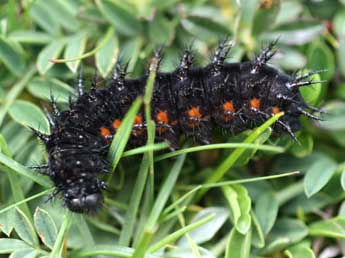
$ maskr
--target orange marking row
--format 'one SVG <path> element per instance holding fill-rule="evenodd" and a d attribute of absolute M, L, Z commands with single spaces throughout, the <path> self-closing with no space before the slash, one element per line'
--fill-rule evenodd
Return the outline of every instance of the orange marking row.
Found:
<path fill-rule="evenodd" d="M 250 106 L 255 109 L 259 110 L 261 105 L 261 103 L 260 99 L 254 97 L 254 99 L 253 97 L 250 101 Z"/>
<path fill-rule="evenodd" d="M 196 120 L 189 123 L 188 127 L 192 128 L 199 125 L 200 121 L 196 121 L 203 117 L 201 113 L 199 107 L 193 107 L 186 112 L 189 118 Z M 163 124 L 169 124 L 169 117 L 167 111 L 159 111 L 156 115 L 156 121 L 157 121 Z M 234 105 L 232 101 L 224 102 L 222 107 L 225 112 L 230 112 L 234 113 L 235 109 Z M 260 99 L 254 97 L 249 101 L 251 108 L 260 109 L 261 103 Z M 109 138 L 111 135 L 111 131 L 105 127 L 100 127 L 100 134 L 105 138 Z M 120 127 L 121 123 L 121 119 L 115 119 L 112 124 L 112 126 L 116 131 Z M 143 124 L 143 119 L 141 115 L 135 115 L 134 123 L 139 125 Z M 161 126 L 157 126 L 157 132 L 161 134 L 167 130 L 167 128 Z M 279 106 L 273 106 L 272 109 L 272 114 L 276 114 L 280 112 Z M 232 119 L 232 116 L 229 114 L 225 114 L 224 117 L 225 121 L 228 121 Z M 140 135 L 142 133 L 142 129 L 136 129 L 136 135 Z M 179 121 L 175 120 L 170 123 L 174 127 Z"/>

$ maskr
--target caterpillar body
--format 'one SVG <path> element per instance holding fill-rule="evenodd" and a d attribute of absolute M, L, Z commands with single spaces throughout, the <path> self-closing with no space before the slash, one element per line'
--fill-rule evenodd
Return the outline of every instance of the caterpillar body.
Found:
<path fill-rule="evenodd" d="M 240 63 L 225 63 L 231 45 L 226 39 L 219 44 L 210 64 L 203 67 L 193 67 L 193 52 L 187 49 L 182 56 L 179 66 L 171 73 L 157 72 L 151 101 L 152 117 L 156 124 L 156 142 L 169 141 L 171 148 L 177 148 L 181 134 L 197 139 L 202 145 L 212 142 L 212 129 L 217 126 L 235 134 L 255 127 L 276 113 L 283 111 L 284 115 L 275 123 L 272 129 L 277 134 L 286 132 L 296 139 L 294 132 L 300 128 L 299 116 L 303 115 L 313 119 L 320 119 L 311 113 L 322 111 L 307 104 L 299 93 L 299 87 L 318 83 L 309 78 L 316 72 L 290 76 L 266 64 L 276 52 L 275 41 L 268 45 L 254 60 Z M 56 186 L 56 193 L 61 192 L 64 205 L 73 212 L 84 213 L 97 211 L 103 204 L 103 191 L 107 186 L 100 178 L 101 174 L 110 172 L 107 156 L 109 145 L 123 118 L 134 100 L 144 93 L 148 75 L 134 79 L 126 79 L 126 68 L 119 60 L 115 66 L 114 71 L 105 88 L 96 88 L 97 83 L 93 81 L 91 90 L 85 93 L 82 75 L 79 79 L 77 86 L 78 97 L 67 110 L 60 112 L 52 98 L 52 114 L 46 112 L 51 129 L 51 135 L 45 135 L 34 129 L 35 134 L 44 142 L 48 153 L 48 163 L 34 167 L 40 172 L 49 176 Z M 140 146 L 146 144 L 146 125 L 143 111 L 136 115 L 129 143 L 130 146 Z M 159 63 L 162 57 L 159 50 L 154 56 Z"/>

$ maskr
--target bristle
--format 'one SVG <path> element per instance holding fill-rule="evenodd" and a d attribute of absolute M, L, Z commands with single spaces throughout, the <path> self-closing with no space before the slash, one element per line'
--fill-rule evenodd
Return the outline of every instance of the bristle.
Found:
<path fill-rule="evenodd" d="M 227 38 L 220 42 L 218 47 L 216 50 L 212 60 L 212 65 L 215 70 L 215 71 L 219 72 L 219 69 L 223 66 L 225 61 L 232 46 L 232 43 L 228 41 L 228 38 Z"/>
<path fill-rule="evenodd" d="M 31 127 L 29 127 L 37 137 L 38 137 L 45 143 L 47 143 L 49 140 L 49 135 L 46 135 L 35 129 Z"/>
<path fill-rule="evenodd" d="M 82 65 L 81 63 L 79 70 L 79 76 L 77 84 L 77 88 L 78 96 L 82 96 L 84 93 L 84 89 L 83 74 L 83 70 Z"/>
<path fill-rule="evenodd" d="M 267 64 L 268 61 L 274 56 L 277 51 L 278 50 L 274 49 L 278 41 L 278 39 L 276 39 L 276 40 L 272 42 L 265 48 L 262 51 L 256 58 L 254 62 L 253 69 L 252 67 L 251 73 L 253 74 L 257 73 L 260 69 L 262 67 Z"/>
<path fill-rule="evenodd" d="M 48 110 L 44 105 L 43 108 L 43 109 L 47 118 L 50 128 L 54 128 L 55 127 L 55 123 L 53 118 Z"/>
<path fill-rule="evenodd" d="M 57 105 L 53 95 L 52 96 L 52 92 L 51 91 L 50 100 L 51 98 L 51 103 L 53 111 L 54 118 L 55 117 L 56 117 L 60 116 L 60 112 Z"/>
<path fill-rule="evenodd" d="M 302 108 L 298 107 L 297 109 L 298 109 L 300 113 L 309 118 L 320 121 L 323 121 L 323 119 L 313 115 L 309 113 Z"/>
<path fill-rule="evenodd" d="M 279 120 L 276 122 L 281 125 L 288 133 L 294 141 L 298 143 L 299 142 L 296 136 L 293 132 L 290 126 Z"/>
<path fill-rule="evenodd" d="M 326 70 L 328 69 L 318 69 L 320 70 L 311 71 L 305 74 L 303 74 L 296 76 L 298 75 L 294 76 L 294 77 L 293 81 L 296 82 L 298 82 L 305 79 L 309 78 L 310 76 L 324 72 L 328 71 Z"/>
<path fill-rule="evenodd" d="M 308 81 L 290 82 L 286 83 L 286 86 L 290 89 L 296 89 L 300 87 L 306 86 L 314 84 L 323 83 L 327 81 L 323 80 L 319 81 L 308 80 Z"/>
<path fill-rule="evenodd" d="M 181 59 L 180 64 L 178 69 L 179 73 L 180 80 L 184 80 L 187 76 L 189 70 L 192 66 L 194 61 L 194 56 L 191 51 L 190 49 L 186 49 Z"/>

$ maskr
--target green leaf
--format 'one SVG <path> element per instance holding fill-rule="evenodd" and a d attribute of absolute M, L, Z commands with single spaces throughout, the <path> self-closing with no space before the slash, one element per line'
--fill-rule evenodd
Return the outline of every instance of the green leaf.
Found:
<path fill-rule="evenodd" d="M 273 0 L 268 3 L 267 5 L 263 4 L 266 2 L 262 2 L 258 10 L 255 14 L 255 16 L 253 22 L 253 27 L 252 29 L 253 35 L 258 35 L 265 31 L 266 31 L 273 27 L 276 19 L 280 10 L 281 1 L 279 0 Z"/>
<path fill-rule="evenodd" d="M 317 83 L 306 87 L 301 87 L 299 90 L 305 100 L 305 102 L 311 105 L 318 105 L 322 99 L 322 95 L 323 96 L 325 92 L 324 85 L 321 83 Z M 321 75 L 322 73 L 318 74 L 316 74 L 310 77 L 311 80 L 316 81 L 320 81 L 321 79 Z M 308 70 L 303 70 L 301 73 L 301 74 L 308 73 Z"/>
<path fill-rule="evenodd" d="M 288 258 L 315 258 L 315 256 L 313 252 L 309 247 L 301 246 L 297 246 L 288 249 L 284 252 L 285 254 Z"/>
<path fill-rule="evenodd" d="M 323 129 L 332 131 L 336 131 L 345 130 L 345 104 L 344 102 L 336 101 L 332 101 L 334 102 L 330 102 L 326 105 L 323 107 L 327 110 L 327 114 L 324 114 L 324 121 L 320 121 L 320 127 Z"/>
<path fill-rule="evenodd" d="M 66 42 L 63 40 L 57 40 L 55 41 L 54 41 L 48 45 L 39 53 L 36 64 L 38 70 L 41 74 L 45 74 L 53 65 L 51 61 L 52 59 L 56 59 L 60 54 Z"/>
<path fill-rule="evenodd" d="M 266 192 L 259 196 L 256 203 L 255 208 L 255 213 L 257 217 L 259 223 L 265 236 L 269 233 L 273 226 L 276 220 L 278 213 L 279 206 L 277 201 L 273 193 L 271 192 Z"/>
<path fill-rule="evenodd" d="M 344 167 L 341 173 L 341 185 L 344 191 L 345 191 L 345 169 Z"/>
<path fill-rule="evenodd" d="M 53 37 L 47 33 L 35 31 L 31 31 L 27 30 L 23 31 L 16 30 L 9 35 L 9 39 L 10 39 L 16 42 L 30 44 L 45 44 L 50 43 L 53 39 Z"/>
<path fill-rule="evenodd" d="M 339 47 L 337 51 L 337 56 L 340 57 L 339 59 L 338 57 L 338 62 L 340 71 L 344 77 L 345 75 L 345 62 L 344 58 L 341 58 L 341 57 L 345 56 L 345 36 L 339 39 Z"/>
<path fill-rule="evenodd" d="M 64 245 L 65 236 L 67 233 L 70 227 L 72 220 L 72 213 L 70 212 L 68 212 L 65 216 L 62 224 L 60 228 L 55 242 L 51 252 L 50 257 L 59 257 L 61 256 Z"/>
<path fill-rule="evenodd" d="M 61 32 L 61 27 L 57 20 L 51 15 L 46 15 L 50 13 L 49 6 L 49 2 L 47 5 L 47 1 L 41 0 L 39 0 L 34 2 L 30 9 L 29 13 L 32 19 L 41 27 L 49 33 L 53 35 L 57 35 Z"/>
<path fill-rule="evenodd" d="M 231 211 L 231 216 L 233 224 L 236 225 L 241 215 L 240 205 L 239 204 L 238 200 L 238 196 L 235 190 L 230 186 L 224 186 L 222 188 L 224 195 L 226 198 Z"/>
<path fill-rule="evenodd" d="M 66 48 L 64 54 L 64 58 L 67 59 L 80 56 L 83 54 L 86 46 L 87 38 L 87 34 L 85 33 L 79 33 L 69 38 L 66 44 Z M 80 60 L 79 60 L 71 62 L 67 62 L 66 64 L 70 70 L 74 73 L 77 71 Z"/>
<path fill-rule="evenodd" d="M 282 25 L 276 28 L 271 32 L 265 32 L 262 37 L 266 41 L 273 41 L 279 38 L 279 43 L 283 44 L 292 45 L 302 45 L 311 42 L 317 38 L 325 29 L 325 25 L 317 21 L 302 21 L 298 20 L 300 21 Z"/>
<path fill-rule="evenodd" d="M 345 10 L 342 10 L 336 14 L 333 21 L 333 28 L 335 33 L 337 34 L 338 38 L 345 38 L 345 29 L 344 25 L 345 23 Z M 340 44 L 339 44 L 340 46 L 342 45 Z"/>
<path fill-rule="evenodd" d="M 152 21 L 149 27 L 148 34 L 153 45 L 157 45 L 162 44 L 169 45 L 172 41 L 175 35 L 175 23 L 177 22 L 168 20 L 165 16 L 161 15 L 156 15 L 155 19 Z"/>
<path fill-rule="evenodd" d="M 298 135 L 299 144 L 293 144 L 289 150 L 289 152 L 290 152 L 297 157 L 299 157 L 301 158 L 311 154 L 313 150 L 314 144 L 314 140 L 312 136 L 309 133 L 301 131 L 303 132 Z"/>
<path fill-rule="evenodd" d="M 14 212 L 17 212 L 13 209 L 11 210 L 7 210 L 7 212 L 0 212 L 0 231 L 6 235 L 8 237 L 9 237 L 11 233 L 14 228 L 13 224 Z"/>
<path fill-rule="evenodd" d="M 13 42 L 0 36 L 0 61 L 5 64 L 5 65 L 11 72 L 17 76 L 18 76 L 22 75 L 25 71 L 25 64 L 22 53 L 19 52 L 18 49 Z"/>
<path fill-rule="evenodd" d="M 195 215 L 191 221 L 191 225 L 207 218 L 213 215 L 212 219 L 200 226 L 193 230 L 188 233 L 189 237 L 193 239 L 196 244 L 201 244 L 208 241 L 213 238 L 216 233 L 220 230 L 228 218 L 229 212 L 225 209 L 221 207 L 209 207 L 202 210 Z M 178 247 L 186 247 L 190 244 L 185 236 L 178 241 Z"/>
<path fill-rule="evenodd" d="M 101 49 L 99 49 L 95 55 L 95 59 L 96 65 L 103 78 L 106 78 L 109 73 L 114 65 L 116 61 L 119 51 L 118 40 L 115 34 L 113 33 L 112 32 L 112 36 L 109 37 L 109 39 L 104 45 Z M 98 43 L 98 45 L 102 42 L 101 38 Z"/>
<path fill-rule="evenodd" d="M 21 239 L 27 243 L 32 246 L 38 246 L 38 240 L 34 229 L 32 224 L 30 220 L 20 209 L 16 208 L 16 211 L 14 221 L 14 226 L 15 230 Z"/>
<path fill-rule="evenodd" d="M 50 100 L 51 95 L 53 95 L 56 102 L 61 103 L 68 103 L 69 96 L 74 94 L 74 89 L 67 84 L 59 80 L 50 78 L 42 78 L 36 77 L 30 81 L 27 87 L 29 92 L 33 95 L 39 98 L 46 100 Z"/>
<path fill-rule="evenodd" d="M 267 242 L 266 247 L 262 250 L 262 254 L 270 253 L 281 250 L 290 245 L 298 242 L 308 235 L 308 229 L 302 221 L 295 219 L 282 218 L 282 219 L 277 220 L 272 230 L 269 234 L 267 238 Z"/>
<path fill-rule="evenodd" d="M 226 197 L 230 206 L 234 225 L 236 229 L 242 234 L 246 234 L 250 228 L 251 222 L 251 218 L 250 214 L 251 208 L 251 200 L 245 187 L 241 185 L 233 185 L 229 186 L 223 187 L 223 190 Z"/>
<path fill-rule="evenodd" d="M 250 231 L 244 235 L 240 233 L 234 228 L 231 231 L 227 244 L 225 253 L 225 257 L 228 258 L 248 258 L 250 254 L 251 238 L 251 231 Z"/>
<path fill-rule="evenodd" d="M 208 41 L 212 39 L 223 37 L 229 33 L 229 32 L 226 27 L 224 27 L 220 24 L 212 20 L 201 17 L 188 17 L 190 18 L 181 20 L 181 24 L 185 30 L 192 34 L 194 36 L 202 40 Z"/>
<path fill-rule="evenodd" d="M 60 25 L 65 29 L 69 31 L 77 31 L 79 28 L 79 22 L 75 16 L 76 12 L 73 12 L 70 7 L 68 2 L 71 2 L 67 0 L 51 1 L 37 0 L 43 2 L 42 4 L 52 18 L 56 22 Z"/>
<path fill-rule="evenodd" d="M 141 30 L 141 23 L 137 20 L 135 16 L 117 2 L 108 0 L 100 1 L 101 0 L 96 0 L 97 7 L 103 15 L 115 28 L 115 30 L 124 35 L 129 36 L 135 36 L 140 34 Z"/>
<path fill-rule="evenodd" d="M 308 197 L 310 197 L 321 190 L 329 181 L 334 173 L 337 167 L 337 166 L 336 162 L 332 159 L 324 155 L 323 155 L 312 164 L 307 171 L 304 180 L 304 184 L 305 192 Z"/>
<path fill-rule="evenodd" d="M 0 254 L 4 254 L 13 252 L 14 251 L 22 249 L 27 249 L 31 247 L 28 245 L 23 241 L 17 239 L 5 238 L 0 238 Z"/>
<path fill-rule="evenodd" d="M 308 47 L 307 57 L 308 63 L 308 68 L 317 70 L 318 69 L 322 69 L 327 68 L 326 72 L 321 73 L 320 76 L 323 80 L 327 80 L 327 81 L 331 79 L 335 73 L 335 59 L 334 54 L 332 51 L 324 42 L 316 40 L 316 41 L 311 42 L 313 43 Z"/>
<path fill-rule="evenodd" d="M 265 245 L 265 236 L 254 212 L 252 210 L 251 214 L 252 220 L 252 245 L 256 247 L 257 248 L 263 248 Z"/>
<path fill-rule="evenodd" d="M 34 249 L 30 248 L 31 249 L 22 249 L 14 251 L 10 256 L 10 258 L 35 258 L 39 255 L 39 251 L 38 251 Z"/>
<path fill-rule="evenodd" d="M 9 110 L 9 114 L 12 118 L 13 119 L 19 123 L 25 126 L 28 126 L 37 129 L 42 132 L 45 133 L 49 133 L 50 129 L 49 130 L 49 125 L 46 117 L 42 111 L 35 105 L 30 102 L 21 100 L 16 100 L 11 106 Z"/>
<path fill-rule="evenodd" d="M 324 237 L 328 237 L 337 239 L 341 238 L 345 238 L 345 218 L 343 217 L 336 217 L 327 220 L 319 221 L 314 223 L 309 226 L 309 233 L 311 236 Z"/>
<path fill-rule="evenodd" d="M 37 206 L 34 216 L 34 221 L 35 227 L 39 236 L 41 240 L 45 245 L 51 249 L 52 249 L 53 246 L 56 240 L 57 234 L 57 229 L 55 224 L 48 212 L 38 207 Z"/>

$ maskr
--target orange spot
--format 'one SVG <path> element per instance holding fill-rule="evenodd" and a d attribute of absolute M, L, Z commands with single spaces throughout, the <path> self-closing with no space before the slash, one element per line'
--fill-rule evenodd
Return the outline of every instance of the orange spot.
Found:
<path fill-rule="evenodd" d="M 224 103 L 223 106 L 224 111 L 229 112 L 235 112 L 235 109 L 233 103 L 230 101 L 228 101 Z"/>
<path fill-rule="evenodd" d="M 171 122 L 171 126 L 172 124 L 173 126 L 177 125 L 178 122 L 179 121 L 175 120 Z"/>
<path fill-rule="evenodd" d="M 156 129 L 157 133 L 160 135 L 168 130 L 167 129 L 166 127 L 158 126 Z"/>
<path fill-rule="evenodd" d="M 189 110 L 188 111 L 188 116 L 191 118 L 195 118 L 197 119 L 201 118 L 202 115 L 201 115 L 199 107 L 193 107 Z"/>
<path fill-rule="evenodd" d="M 168 124 L 169 121 L 167 112 L 165 111 L 160 111 L 156 116 L 156 120 L 159 122 L 163 123 Z"/>
<path fill-rule="evenodd" d="M 253 97 L 250 101 L 250 106 L 255 109 L 259 110 L 260 108 L 260 106 L 261 102 L 260 104 L 260 99 L 254 97 L 254 99 Z"/>
<path fill-rule="evenodd" d="M 101 127 L 100 130 L 100 134 L 104 137 L 106 138 L 110 136 L 111 134 L 111 133 L 109 129 L 104 127 Z"/>
<path fill-rule="evenodd" d="M 272 114 L 276 114 L 280 112 L 280 111 L 279 107 L 275 106 L 272 108 Z"/>
<path fill-rule="evenodd" d="M 136 115 L 134 121 L 135 124 L 142 124 L 143 122 L 142 116 L 140 115 Z"/>
<path fill-rule="evenodd" d="M 115 119 L 113 123 L 112 124 L 112 125 L 114 129 L 118 129 L 119 128 L 121 124 L 121 120 L 117 119 Z"/>

